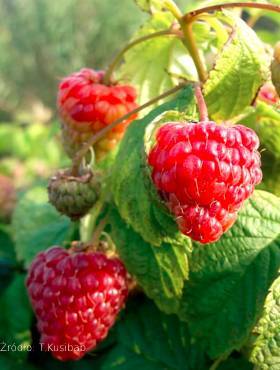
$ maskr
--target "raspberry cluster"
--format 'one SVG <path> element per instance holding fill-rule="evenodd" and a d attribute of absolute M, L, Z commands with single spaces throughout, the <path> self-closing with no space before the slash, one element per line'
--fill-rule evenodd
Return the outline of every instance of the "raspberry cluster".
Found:
<path fill-rule="evenodd" d="M 136 108 L 136 93 L 134 88 L 130 86 L 117 84 L 108 86 L 103 83 L 104 72 L 85 68 L 63 79 L 59 86 L 57 103 L 60 115 L 62 119 L 63 141 L 65 149 L 69 156 L 72 157 L 90 137 L 114 121 Z M 137 117 L 133 114 L 131 117 L 115 127 L 103 138 L 95 145 L 95 149 L 97 160 L 105 156 L 108 151 L 112 150 L 121 139 L 129 123 Z"/>
<path fill-rule="evenodd" d="M 120 260 L 116 258 L 110 259 L 100 252 L 71 252 L 60 247 L 53 247 L 43 252 L 39 253 L 31 265 L 27 279 L 27 287 L 31 302 L 38 320 L 38 329 L 41 334 L 41 342 L 45 348 L 51 348 L 53 356 L 60 360 L 76 360 L 80 358 L 88 351 L 94 348 L 98 342 L 105 338 L 109 330 L 114 323 L 117 315 L 123 306 L 128 294 L 128 277 L 125 268 Z"/>
<path fill-rule="evenodd" d="M 237 214 L 243 203 L 252 193 L 256 184 L 261 183 L 262 175 L 260 167 L 259 140 L 255 132 L 249 128 L 241 125 L 230 126 L 218 125 L 214 122 L 187 123 L 183 122 L 171 122 L 165 124 L 158 129 L 156 135 L 156 143 L 148 155 L 148 162 L 152 169 L 152 178 L 153 182 L 175 217 L 181 232 L 202 243 L 208 243 L 217 241 L 225 231 L 229 229 L 236 220 Z"/>

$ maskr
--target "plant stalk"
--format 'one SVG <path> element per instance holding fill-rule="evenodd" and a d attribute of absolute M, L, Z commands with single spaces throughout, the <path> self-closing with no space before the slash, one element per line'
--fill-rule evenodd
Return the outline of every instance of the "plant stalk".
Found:
<path fill-rule="evenodd" d="M 184 34 L 184 38 L 183 42 L 187 48 L 193 60 L 196 67 L 196 68 L 200 82 L 204 83 L 207 79 L 207 71 L 202 60 L 200 56 L 198 47 L 197 46 L 193 32 L 192 26 L 192 22 L 185 23 L 181 21 L 180 22 Z"/>
<path fill-rule="evenodd" d="M 181 11 L 177 5 L 173 0 L 163 0 L 163 4 L 164 8 L 165 8 L 170 11 L 177 20 L 180 21 L 180 20 L 183 15 Z"/>
<path fill-rule="evenodd" d="M 105 216 L 99 223 L 95 229 L 91 240 L 90 243 L 91 244 L 93 248 L 97 248 L 98 246 L 101 235 L 104 229 L 108 223 L 108 216 Z"/>
<path fill-rule="evenodd" d="M 266 10 L 280 13 L 280 6 L 276 5 L 260 3 L 246 2 L 237 2 L 235 3 L 221 3 L 221 4 L 204 7 L 187 13 L 182 17 L 182 22 L 187 23 L 191 22 L 195 17 L 201 14 L 211 12 L 217 11 L 221 11 L 222 9 L 231 8 L 250 8 Z"/>
<path fill-rule="evenodd" d="M 173 0 L 164 0 L 163 3 L 164 7 L 171 12 L 178 21 L 184 34 L 184 38 L 182 40 L 183 43 L 187 48 L 193 60 L 196 67 L 200 82 L 205 82 L 207 78 L 207 72 L 199 54 L 199 51 L 194 38 L 192 27 L 192 22 L 187 22 L 183 21 L 183 15 L 182 13 Z"/>
<path fill-rule="evenodd" d="M 196 84 L 195 87 L 195 94 L 197 102 L 199 113 L 200 122 L 205 122 L 209 120 L 208 116 L 208 112 L 206 103 L 202 93 L 201 86 L 198 84 Z"/>

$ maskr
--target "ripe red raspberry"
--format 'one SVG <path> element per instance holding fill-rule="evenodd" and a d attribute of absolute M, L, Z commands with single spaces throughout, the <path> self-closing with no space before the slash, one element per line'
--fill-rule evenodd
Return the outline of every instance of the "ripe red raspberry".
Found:
<path fill-rule="evenodd" d="M 243 203 L 252 193 L 256 184 L 260 183 L 262 176 L 260 165 L 260 155 L 257 149 L 259 145 L 259 139 L 253 130 L 241 125 L 232 126 L 218 125 L 213 122 L 188 123 L 183 122 L 169 122 L 159 128 L 156 134 L 156 142 L 148 156 L 148 162 L 152 169 L 152 179 L 161 196 L 165 199 L 170 210 L 175 216 L 181 232 L 202 243 L 215 242 L 232 226 Z"/>
<path fill-rule="evenodd" d="M 41 342 L 44 348 L 51 351 L 54 357 L 60 360 L 78 360 L 87 352 L 95 348 L 97 344 L 107 336 L 109 330 L 115 322 L 117 315 L 123 306 L 128 295 L 128 277 L 125 268 L 119 259 L 115 258 L 110 259 L 100 252 L 71 252 L 60 247 L 56 246 L 39 253 L 31 265 L 27 279 L 27 287 L 31 302 L 38 320 L 38 329 L 41 334 Z"/>
<path fill-rule="evenodd" d="M 104 72 L 85 68 L 63 79 L 59 86 L 57 103 L 60 115 L 62 119 L 63 139 L 65 149 L 68 155 L 72 157 L 82 145 L 85 142 L 93 135 L 112 122 L 136 108 L 136 93 L 134 88 L 130 86 L 117 84 L 108 86 L 103 83 Z M 134 115 L 115 127 L 102 139 L 95 145 L 95 151 L 98 160 L 108 153 L 121 139 L 129 123 L 137 117 Z"/>

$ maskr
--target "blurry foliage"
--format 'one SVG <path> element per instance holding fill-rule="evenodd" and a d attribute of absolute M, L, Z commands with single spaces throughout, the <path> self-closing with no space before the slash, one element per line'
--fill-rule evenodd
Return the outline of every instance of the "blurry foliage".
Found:
<path fill-rule="evenodd" d="M 47 106 L 54 107 L 58 79 L 84 66 L 99 68 L 103 67 L 112 57 L 133 31 L 137 28 L 146 15 L 139 11 L 132 0 L 113 1 L 93 0 L 62 0 L 58 1 L 44 0 L 0 0 L 0 16 L 1 20 L 0 33 L 0 49 L 1 53 L 0 66 L 0 109 L 10 112 L 17 106 L 35 100 L 42 100 Z"/>
<path fill-rule="evenodd" d="M 29 125 L 20 125 L 17 123 L 2 123 L 0 126 L 0 173 L 12 177 L 16 186 L 21 188 L 27 186 L 35 181 L 40 181 L 41 178 L 45 178 L 51 175 L 55 168 L 68 165 L 68 161 L 62 149 L 59 138 L 59 127 L 58 122 L 53 122 L 52 126 L 40 123 L 33 123 Z"/>

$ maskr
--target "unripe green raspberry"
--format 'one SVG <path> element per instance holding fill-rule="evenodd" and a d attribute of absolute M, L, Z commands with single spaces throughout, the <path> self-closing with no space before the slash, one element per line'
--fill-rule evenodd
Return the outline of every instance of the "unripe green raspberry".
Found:
<path fill-rule="evenodd" d="M 274 58 L 271 64 L 271 75 L 272 81 L 274 85 L 279 96 L 280 98 L 280 40 L 276 45 L 274 51 Z"/>
<path fill-rule="evenodd" d="M 82 174 L 78 177 L 72 176 L 71 172 L 68 168 L 67 170 L 60 170 L 50 179 L 48 187 L 49 202 L 60 212 L 75 221 L 86 215 L 96 202 L 98 198 L 100 188 L 99 175 L 95 174 L 90 170 L 84 170 Z"/>

